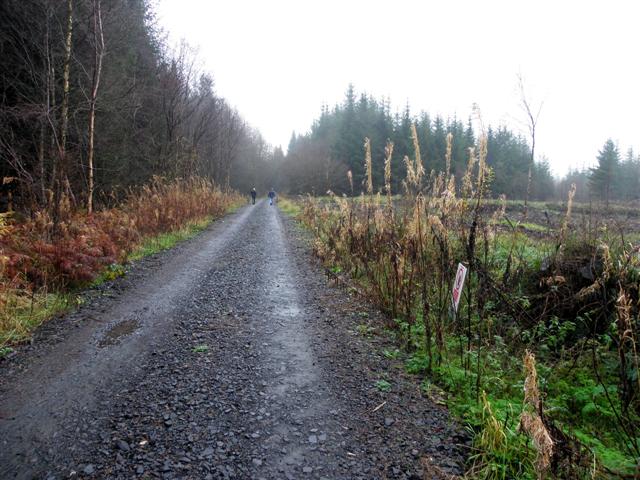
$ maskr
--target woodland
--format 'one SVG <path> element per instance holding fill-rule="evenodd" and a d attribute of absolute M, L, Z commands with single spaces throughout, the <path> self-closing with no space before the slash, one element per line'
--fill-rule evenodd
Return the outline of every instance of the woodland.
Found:
<path fill-rule="evenodd" d="M 479 132 L 473 125 L 473 115 L 464 121 L 455 117 L 446 119 L 426 113 L 412 114 L 408 103 L 402 112 L 393 112 L 388 99 L 378 100 L 365 93 L 357 94 L 354 85 L 349 85 L 342 102 L 332 108 L 325 105 L 307 133 L 292 135 L 284 162 L 282 183 L 286 191 L 297 194 L 313 192 L 321 195 L 330 190 L 338 194 L 357 195 L 364 190 L 363 140 L 368 137 L 371 141 L 372 171 L 374 191 L 384 188 L 384 172 L 385 146 L 388 139 L 395 144 L 391 161 L 393 193 L 402 193 L 402 180 L 405 172 L 404 158 L 416 154 L 411 139 L 411 126 L 415 124 L 419 137 L 418 142 L 427 173 L 444 171 L 447 153 L 447 137 L 451 135 L 452 144 L 451 161 L 451 173 L 460 179 L 467 167 L 470 149 L 477 145 Z M 491 170 L 492 179 L 491 196 L 505 195 L 509 199 L 524 199 L 528 190 L 530 168 L 529 197 L 533 200 L 561 200 L 566 198 L 571 185 L 576 184 L 576 201 L 631 200 L 640 198 L 640 157 L 630 148 L 623 157 L 612 139 L 606 139 L 601 150 L 593 153 L 597 161 L 596 167 L 570 171 L 563 178 L 553 178 L 550 160 L 546 158 L 533 158 L 531 133 L 515 132 L 504 126 L 494 127 L 488 126 L 486 130 L 487 140 L 487 165 Z M 351 187 L 346 173 L 350 171 L 353 179 Z"/>
<path fill-rule="evenodd" d="M 0 6 L 0 174 L 4 179 L 2 200 L 6 211 L 11 196 L 16 210 L 35 212 L 42 207 L 55 213 L 66 195 L 74 206 L 92 211 L 95 206 L 113 205 L 129 188 L 144 185 L 156 176 L 168 179 L 200 176 L 227 188 L 247 190 L 254 185 L 265 187 L 270 178 L 263 175 L 272 154 L 266 142 L 227 101 L 216 93 L 214 77 L 200 68 L 197 58 L 186 44 L 174 49 L 167 46 L 162 31 L 157 27 L 152 10 L 147 0 L 98 0 L 92 1 L 6 0 Z"/>

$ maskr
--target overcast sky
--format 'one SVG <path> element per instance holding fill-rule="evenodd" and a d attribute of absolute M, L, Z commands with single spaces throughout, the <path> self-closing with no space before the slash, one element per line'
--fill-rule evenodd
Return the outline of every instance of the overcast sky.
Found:
<path fill-rule="evenodd" d="M 640 75 L 638 30 L 640 3 L 634 0 L 583 1 L 555 0 L 422 0 L 314 0 L 157 0 L 158 19 L 173 44 L 183 39 L 196 48 L 204 68 L 213 74 L 217 89 L 271 144 L 286 147 L 292 132 L 306 132 L 319 113 L 323 102 L 331 106 L 343 99 L 348 83 L 377 97 L 387 96 L 398 110 L 409 101 L 414 113 L 421 111 L 467 119 L 475 102 L 480 106 L 485 122 L 495 125 L 504 124 L 525 134 L 516 78 L 521 71 L 532 104 L 543 102 L 538 129 L 537 156 L 547 156 L 555 174 L 563 174 L 571 167 L 592 166 L 598 151 L 609 136 L 617 142 L 623 157 L 630 146 L 640 153 L 640 132 L 638 128 Z"/>

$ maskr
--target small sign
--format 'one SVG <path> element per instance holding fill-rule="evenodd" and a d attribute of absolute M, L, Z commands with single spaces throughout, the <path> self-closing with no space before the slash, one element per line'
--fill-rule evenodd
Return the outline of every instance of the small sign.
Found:
<path fill-rule="evenodd" d="M 464 285 L 466 274 L 468 269 L 461 263 L 459 263 L 454 283 L 452 294 L 452 305 L 455 313 L 457 312 Z"/>

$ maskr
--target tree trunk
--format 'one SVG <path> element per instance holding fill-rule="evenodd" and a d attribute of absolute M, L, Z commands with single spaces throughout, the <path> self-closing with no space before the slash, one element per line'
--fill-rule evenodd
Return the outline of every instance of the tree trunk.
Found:
<path fill-rule="evenodd" d="M 55 198 L 54 203 L 54 228 L 59 221 L 60 211 L 60 204 L 62 195 L 63 181 L 66 177 L 65 167 L 66 159 L 66 145 L 68 125 L 69 95 L 70 86 L 69 84 L 72 42 L 73 14 L 73 0 L 68 0 L 67 5 L 67 28 L 65 46 L 65 55 L 63 67 L 63 94 L 61 108 L 60 142 L 58 146 L 59 154 L 59 165 L 54 179 L 55 187 L 54 194 Z"/>
<path fill-rule="evenodd" d="M 95 115 L 97 95 L 100 81 L 104 48 L 104 40 L 101 16 L 100 0 L 94 0 L 93 5 L 93 25 L 94 47 L 94 66 L 90 104 L 89 117 L 89 134 L 88 157 L 88 187 L 87 210 L 90 215 L 93 211 L 94 175 L 94 144 L 95 122 Z"/>
<path fill-rule="evenodd" d="M 64 162 L 66 154 L 66 145 L 68 129 L 68 117 L 69 103 L 70 83 L 69 85 L 72 41 L 73 15 L 73 0 L 68 0 L 68 5 L 67 30 L 65 46 L 65 57 L 63 69 L 63 94 L 61 110 L 60 151 L 60 156 L 61 162 Z"/>
<path fill-rule="evenodd" d="M 47 194 L 47 187 L 48 183 L 47 174 L 47 170 L 45 162 L 45 154 L 51 152 L 51 148 L 46 149 L 48 125 L 50 127 L 52 104 L 53 99 L 52 92 L 52 73 L 50 43 L 50 18 L 51 14 L 49 6 L 47 8 L 45 22 L 45 32 L 43 50 L 45 56 L 44 75 L 44 86 L 45 90 L 44 97 L 44 110 L 42 114 L 40 129 L 40 135 L 38 151 L 38 157 L 40 173 L 40 184 L 41 206 L 46 208 L 50 207 L 51 198 Z"/>
<path fill-rule="evenodd" d="M 535 163 L 535 133 L 537 120 L 530 116 L 530 130 L 532 142 L 530 163 L 528 171 L 527 186 L 525 198 L 523 219 L 526 223 L 528 212 L 528 203 L 530 195 L 531 190 L 532 178 L 532 171 L 534 167 Z"/>
<path fill-rule="evenodd" d="M 528 206 L 531 189 L 532 177 L 533 170 L 535 166 L 535 156 L 536 128 L 542 106 L 542 101 L 539 105 L 536 112 L 532 111 L 532 106 L 526 95 L 524 84 L 524 79 L 520 73 L 518 76 L 518 81 L 521 99 L 521 104 L 527 117 L 527 121 L 532 143 L 531 148 L 531 156 L 527 179 L 527 184 L 524 204 L 523 221 L 526 221 L 528 213 Z"/>
<path fill-rule="evenodd" d="M 40 182 L 40 205 L 45 205 L 46 203 L 45 173 L 44 155 L 45 147 L 45 141 L 46 130 L 44 118 L 43 120 L 42 118 L 40 128 L 40 134 L 38 146 L 38 162 Z"/>

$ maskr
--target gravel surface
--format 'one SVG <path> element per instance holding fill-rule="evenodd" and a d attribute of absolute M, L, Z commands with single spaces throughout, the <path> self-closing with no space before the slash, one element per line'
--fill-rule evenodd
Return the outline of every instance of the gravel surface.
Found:
<path fill-rule="evenodd" d="M 320 478 L 330 479 L 443 478 L 445 474 L 460 474 L 467 440 L 463 431 L 450 420 L 447 411 L 421 395 L 418 381 L 405 375 L 399 365 L 381 355 L 384 348 L 394 348 L 381 330 L 381 315 L 362 300 L 329 283 L 309 251 L 303 231 L 263 200 L 220 220 L 202 234 L 172 250 L 136 263 L 126 277 L 87 293 L 88 300 L 80 309 L 41 328 L 32 345 L 21 348 L 13 358 L 0 361 L 0 478 L 115 478 L 212 479 L 242 478 L 269 479 Z M 380 391 L 378 380 L 388 380 L 389 391 Z"/>

